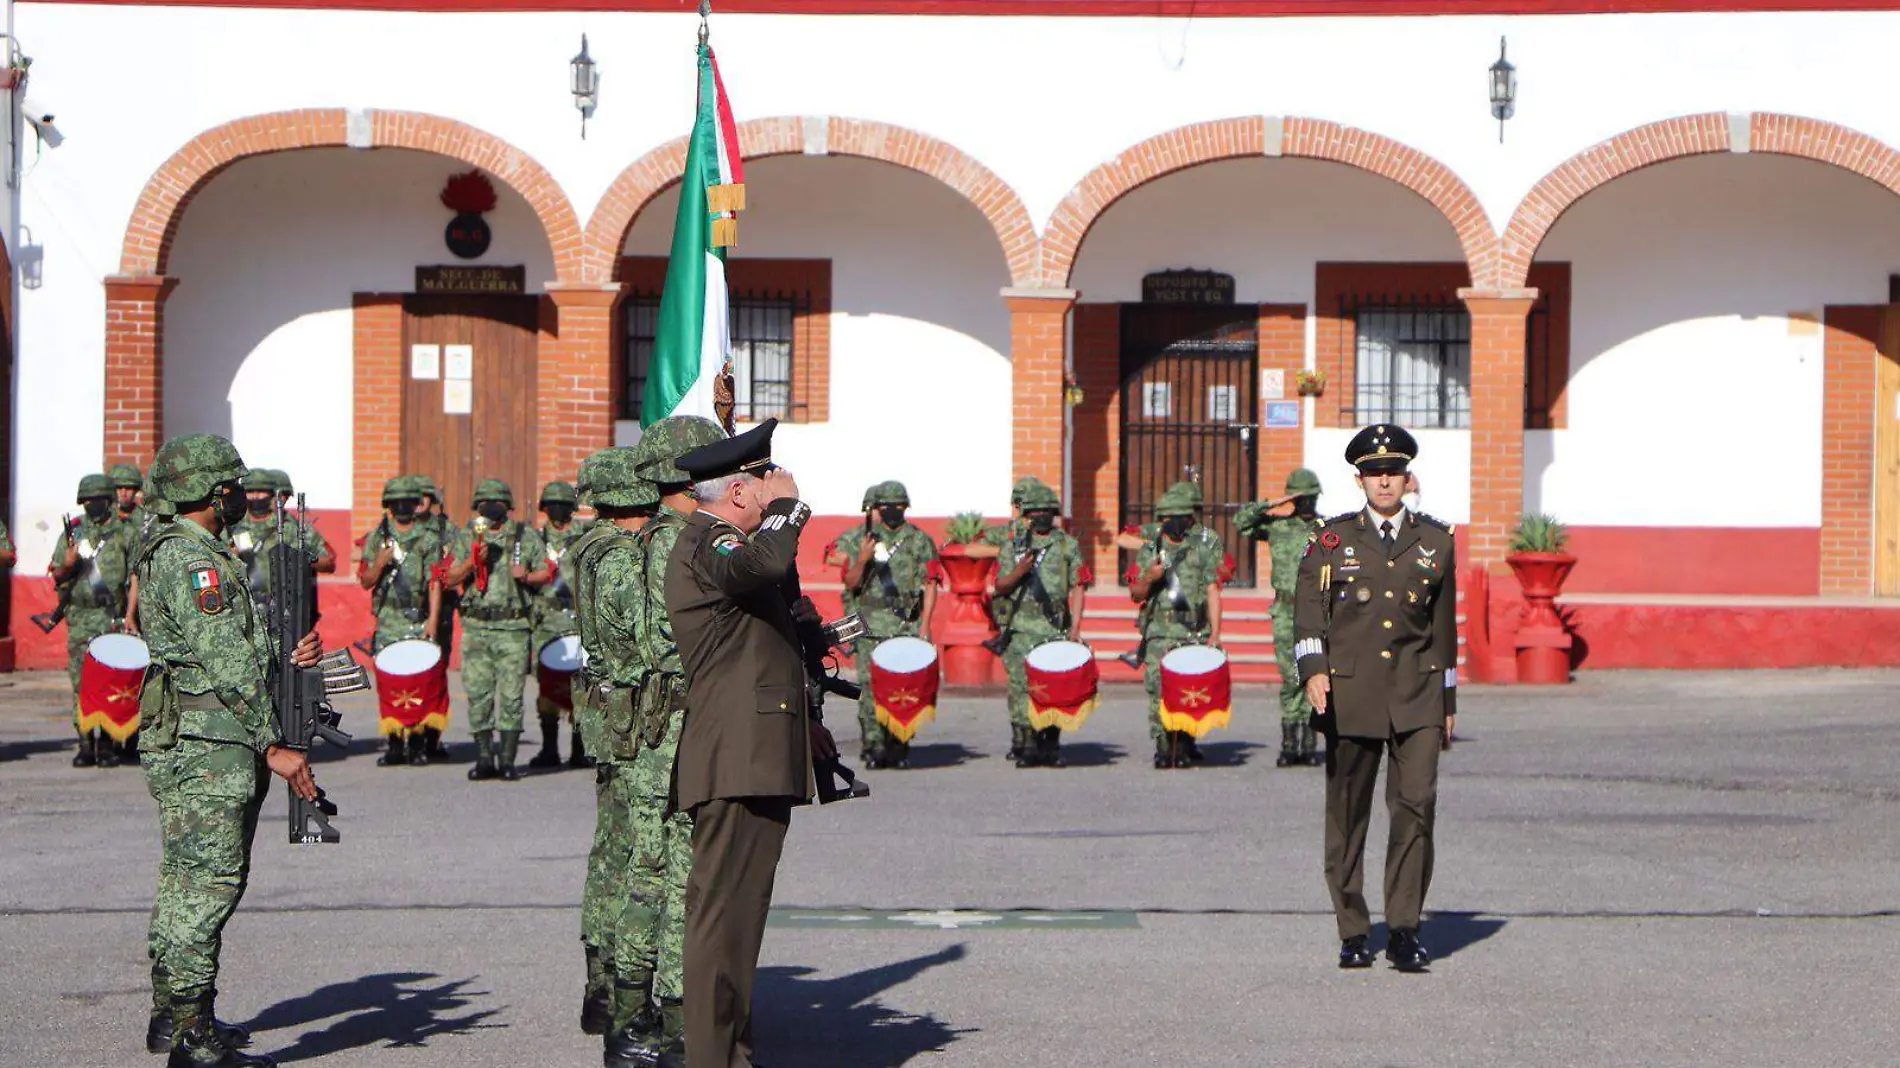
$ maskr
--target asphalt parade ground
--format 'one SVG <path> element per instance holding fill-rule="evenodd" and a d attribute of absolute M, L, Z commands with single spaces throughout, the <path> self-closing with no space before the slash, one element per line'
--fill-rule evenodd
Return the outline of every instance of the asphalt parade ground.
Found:
<path fill-rule="evenodd" d="M 1066 750 L 1067 770 L 1016 770 L 1001 758 L 1009 737 L 1000 696 L 949 697 L 903 771 L 871 772 L 872 798 L 796 814 L 759 978 L 756 1024 L 760 1061 L 772 1068 L 1021 1068 L 1035 1066 L 1889 1065 L 1900 1062 L 1900 746 L 1900 672 L 1591 673 L 1561 690 L 1466 688 L 1458 744 L 1442 763 L 1436 872 L 1423 939 L 1437 959 L 1430 975 L 1337 971 L 1335 930 L 1321 877 L 1321 771 L 1276 769 L 1277 706 L 1265 690 L 1240 690 L 1234 727 L 1211 738 L 1208 767 L 1153 771 L 1140 691 L 1117 688 Z M 600 1043 L 579 1033 L 578 899 L 594 816 L 591 772 L 535 773 L 517 784 L 465 782 L 472 751 L 457 706 L 453 764 L 376 768 L 373 705 L 359 696 L 343 706 L 358 745 L 345 761 L 325 755 L 317 775 L 342 809 L 340 846 L 288 846 L 281 782 L 265 806 L 249 893 L 226 934 L 219 1014 L 254 1028 L 260 1049 L 288 1063 L 387 1068 L 599 1065 Z M 144 937 L 158 850 L 154 807 L 138 770 L 73 770 L 63 673 L 0 675 L 0 1065 L 48 1068 L 162 1064 L 141 1048 L 149 996 Z M 1368 890 L 1377 912 L 1384 815 L 1370 834 Z M 855 709 L 832 700 L 829 718 L 855 758 Z"/>

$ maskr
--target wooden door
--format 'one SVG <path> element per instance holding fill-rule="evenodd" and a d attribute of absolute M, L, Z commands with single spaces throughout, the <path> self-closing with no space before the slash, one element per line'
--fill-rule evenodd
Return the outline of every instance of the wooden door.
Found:
<path fill-rule="evenodd" d="M 1883 596 L 1900 596 L 1900 304 L 1888 306 L 1884 319 L 1877 359 L 1875 489 L 1875 592 Z"/>
<path fill-rule="evenodd" d="M 538 297 L 498 295 L 411 295 L 405 299 L 402 471 L 428 475 L 437 482 L 451 517 L 459 522 L 467 517 L 474 485 L 485 478 L 503 478 L 514 492 L 517 516 L 531 515 L 536 495 L 536 381 Z M 470 347 L 467 413 L 455 411 L 447 376 L 452 369 L 448 346 Z M 437 378 L 417 378 L 414 346 L 438 346 Z"/>
<path fill-rule="evenodd" d="M 1238 507 L 1257 498 L 1258 306 L 1227 306 L 1131 304 L 1123 306 L 1121 335 L 1122 417 L 1121 523 L 1125 525 L 1149 522 L 1157 499 L 1168 486 L 1183 479 L 1200 482 L 1205 500 L 1204 522 L 1223 539 L 1238 564 L 1233 586 L 1252 586 L 1255 582 L 1254 552 L 1238 552 L 1233 520 Z"/>

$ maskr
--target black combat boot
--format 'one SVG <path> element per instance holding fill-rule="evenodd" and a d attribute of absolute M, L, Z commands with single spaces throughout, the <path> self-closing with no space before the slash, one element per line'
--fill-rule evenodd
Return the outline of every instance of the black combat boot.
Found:
<path fill-rule="evenodd" d="M 1197 765 L 1205 762 L 1205 755 L 1198 746 L 1198 739 L 1185 731 L 1181 733 L 1181 751 L 1189 765 Z"/>
<path fill-rule="evenodd" d="M 407 762 L 410 766 L 418 767 L 427 766 L 431 761 L 431 757 L 427 747 L 427 740 L 422 732 L 412 732 L 408 737 L 406 743 L 406 750 Z"/>
<path fill-rule="evenodd" d="M 521 776 L 516 766 L 516 760 L 521 731 L 500 731 L 500 753 L 497 774 L 503 781 L 512 782 L 518 781 Z"/>
<path fill-rule="evenodd" d="M 1172 769 L 1175 765 L 1174 760 L 1173 736 L 1172 732 L 1164 732 L 1156 737 L 1156 752 L 1154 758 L 1154 767 L 1158 770 Z"/>
<path fill-rule="evenodd" d="M 616 979 L 613 990 L 614 1018 L 612 1027 L 604 1041 L 603 1068 L 650 1068 L 656 1062 L 662 1037 L 662 1021 L 651 1004 L 651 980 L 633 982 Z"/>
<path fill-rule="evenodd" d="M 153 979 L 154 1003 L 146 1037 L 146 1048 L 150 1054 L 163 1054 L 169 1052 L 174 1044 L 174 1022 L 172 1016 L 167 974 L 163 966 L 155 963 L 152 970 Z M 252 1045 L 252 1037 L 247 1028 L 217 1019 L 212 1016 L 212 1028 L 227 1047 L 244 1048 Z"/>
<path fill-rule="evenodd" d="M 1309 722 L 1300 726 L 1302 758 L 1302 763 L 1307 766 L 1317 767 L 1325 765 L 1325 756 L 1317 744 L 1316 732 Z"/>
<path fill-rule="evenodd" d="M 558 743 L 559 731 L 559 716 L 552 714 L 543 713 L 539 716 L 542 741 L 542 749 L 528 762 L 530 768 L 560 768 L 563 762 L 560 755 Z"/>
<path fill-rule="evenodd" d="M 1034 768 L 1043 766 L 1044 750 L 1039 732 L 1030 726 L 1015 728 L 1021 735 L 1016 751 L 1015 764 L 1016 768 Z"/>
<path fill-rule="evenodd" d="M 489 731 L 482 731 L 474 735 L 477 751 L 476 765 L 467 772 L 467 778 L 471 781 L 482 781 L 495 778 L 497 774 L 494 758 L 494 733 Z"/>
<path fill-rule="evenodd" d="M 217 1026 L 212 1011 L 212 997 L 206 996 L 186 999 L 173 999 L 171 1017 L 174 1037 L 167 1062 L 167 1068 L 275 1068 L 275 1061 L 268 1057 L 243 1053 L 225 1037 L 223 1030 Z"/>
<path fill-rule="evenodd" d="M 451 759 L 451 754 L 444 744 L 441 730 L 433 727 L 425 727 L 422 732 L 425 740 L 426 754 L 429 760 L 435 760 L 446 761 Z"/>
<path fill-rule="evenodd" d="M 408 756 L 405 750 L 405 743 L 402 735 L 398 733 L 389 735 L 387 741 L 387 751 L 378 757 L 376 764 L 380 767 L 402 766 L 408 763 Z"/>
<path fill-rule="evenodd" d="M 604 961 L 598 948 L 591 945 L 584 945 L 587 976 L 580 1019 L 582 1033 L 595 1036 L 604 1036 L 611 1025 L 613 978 Z"/>
<path fill-rule="evenodd" d="M 1052 725 L 1037 733 L 1038 754 L 1041 766 L 1052 768 L 1062 768 L 1067 766 L 1060 754 L 1061 732 L 1059 727 Z"/>
<path fill-rule="evenodd" d="M 128 737 L 121 749 L 121 757 L 127 762 L 135 764 L 139 763 L 140 745 L 140 736 L 138 731 L 134 730 Z"/>
<path fill-rule="evenodd" d="M 685 1024 L 682 1003 L 679 999 L 658 998 L 661 1022 L 661 1039 L 657 1048 L 658 1055 L 653 1063 L 657 1065 L 675 1064 L 684 1065 L 686 1054 L 684 1035 Z"/>
<path fill-rule="evenodd" d="M 116 742 L 102 731 L 94 731 L 94 735 L 97 766 L 101 768 L 117 768 L 121 763 Z"/>
<path fill-rule="evenodd" d="M 887 743 L 884 752 L 884 767 L 901 770 L 908 768 L 909 743 L 893 739 Z"/>
<path fill-rule="evenodd" d="M 1022 755 L 1025 748 L 1028 729 L 1022 726 L 1012 725 L 1012 743 L 1007 755 L 1008 760 L 1017 761 Z"/>
<path fill-rule="evenodd" d="M 1283 768 L 1297 766 L 1301 763 L 1299 727 L 1294 724 L 1282 723 L 1282 746 L 1276 761 L 1276 767 Z"/>
<path fill-rule="evenodd" d="M 97 763 L 96 746 L 97 731 L 80 733 L 78 741 L 78 749 L 72 760 L 72 766 L 76 768 L 94 767 Z"/>
<path fill-rule="evenodd" d="M 577 727 L 571 731 L 571 743 L 570 756 L 566 764 L 572 769 L 585 769 L 591 767 L 593 762 L 586 753 L 580 732 Z"/>

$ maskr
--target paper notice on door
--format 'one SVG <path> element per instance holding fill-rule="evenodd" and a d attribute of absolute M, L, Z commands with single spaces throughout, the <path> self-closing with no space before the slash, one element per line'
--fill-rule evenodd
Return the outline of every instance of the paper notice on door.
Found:
<path fill-rule="evenodd" d="M 433 380 L 441 377 L 441 346 L 432 344 L 416 344 L 411 346 L 411 360 L 410 377 L 414 380 Z"/>
<path fill-rule="evenodd" d="M 445 414 L 458 415 L 472 414 L 472 382 L 467 379 L 448 378 L 443 381 L 443 410 Z"/>
<path fill-rule="evenodd" d="M 472 380 L 472 371 L 473 349 L 471 345 L 461 344 L 443 345 L 444 365 L 444 378 L 451 380 Z"/>

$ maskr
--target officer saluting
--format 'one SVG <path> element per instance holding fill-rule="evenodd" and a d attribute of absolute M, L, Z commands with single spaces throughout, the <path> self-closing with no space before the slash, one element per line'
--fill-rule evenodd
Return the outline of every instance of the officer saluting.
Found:
<path fill-rule="evenodd" d="M 745 1068 L 752 1063 L 751 994 L 776 871 L 794 806 L 809 803 L 814 792 L 813 759 L 836 757 L 830 732 L 808 718 L 805 669 L 792 613 L 798 594 L 794 563 L 800 534 L 811 514 L 789 472 L 772 466 L 769 449 L 777 420 L 769 419 L 747 433 L 695 449 L 674 462 L 694 483 L 700 508 L 687 519 L 667 563 L 665 597 L 686 683 L 686 715 L 676 763 L 677 805 L 694 816 L 691 871 L 686 892 L 684 963 L 685 1044 L 693 1065 Z M 670 1049 L 659 1057 L 661 1068 L 681 1068 L 686 1060 Z"/>
<path fill-rule="evenodd" d="M 1417 444 L 1411 433 L 1393 424 L 1363 428 L 1345 451 L 1368 501 L 1364 509 L 1330 519 L 1314 534 L 1300 565 L 1297 593 L 1297 666 L 1318 723 L 1327 736 L 1325 870 L 1342 942 L 1340 967 L 1369 968 L 1373 959 L 1366 943 L 1371 921 L 1362 889 L 1364 847 L 1382 751 L 1391 753 L 1387 798 L 1390 820 L 1383 899 L 1391 938 L 1385 955 L 1400 971 L 1425 971 L 1430 958 L 1418 939 L 1419 921 L 1432 872 L 1437 765 L 1447 717 L 1455 713 L 1457 650 L 1454 540 L 1451 526 L 1403 507 L 1401 499 Z"/>

